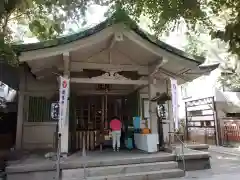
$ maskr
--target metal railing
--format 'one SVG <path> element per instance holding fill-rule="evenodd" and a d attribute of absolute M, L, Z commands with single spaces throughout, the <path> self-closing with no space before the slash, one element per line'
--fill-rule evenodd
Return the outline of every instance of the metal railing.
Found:
<path fill-rule="evenodd" d="M 169 133 L 174 135 L 174 138 L 175 136 L 180 143 L 181 145 L 181 150 L 179 153 L 177 150 L 177 144 L 175 147 L 174 152 L 175 150 L 176 159 L 177 161 L 181 160 L 183 164 L 183 169 L 185 173 L 186 169 L 186 163 L 185 159 L 184 148 L 187 148 L 187 144 L 184 143 L 181 138 L 179 134 L 177 134 L 174 132 L 169 132 Z M 173 146 L 172 147 L 173 149 Z"/>

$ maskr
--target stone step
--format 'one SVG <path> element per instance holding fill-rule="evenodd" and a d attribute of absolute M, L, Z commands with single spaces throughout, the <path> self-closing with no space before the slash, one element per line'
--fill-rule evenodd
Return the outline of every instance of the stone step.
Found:
<path fill-rule="evenodd" d="M 178 166 L 177 162 L 171 161 L 167 162 L 162 162 L 150 163 L 136 164 L 126 165 L 116 166 L 104 167 L 100 167 L 94 168 L 87 170 L 87 174 L 89 177 L 96 176 L 101 176 L 119 174 L 125 174 L 139 172 L 140 172 L 159 171 L 163 169 L 174 169 L 178 167 Z"/>
<path fill-rule="evenodd" d="M 184 171 L 183 171 L 179 169 L 165 169 L 158 171 L 142 172 L 138 172 L 125 174 L 121 174 L 113 175 L 103 176 L 87 177 L 86 180 L 156 180 L 172 178 L 179 178 L 184 176 L 185 175 Z M 71 180 L 80 180 L 85 178 L 75 178 L 73 179 L 68 179 Z"/>
<path fill-rule="evenodd" d="M 177 162 L 171 161 L 167 161 L 169 162 L 162 162 L 148 163 L 134 164 L 124 165 L 112 166 L 98 167 L 86 168 L 85 171 L 85 176 L 89 177 L 98 176 L 116 175 L 119 174 L 126 174 L 140 172 L 160 171 L 164 169 L 176 169 L 178 166 Z M 67 179 L 67 178 L 80 177 L 84 176 L 84 169 L 80 168 L 82 169 L 75 169 L 63 170 L 63 177 Z"/>
<path fill-rule="evenodd" d="M 84 160 L 70 161 L 65 162 L 61 163 L 62 170 L 63 169 L 73 169 L 80 168 L 84 167 L 84 165 L 87 167 L 96 167 L 111 166 L 124 165 L 135 164 L 150 163 L 159 162 L 174 161 L 176 160 L 176 156 L 172 154 L 168 153 L 157 154 L 153 154 L 136 157 L 124 157 L 124 153 L 123 156 L 123 158 L 118 158 L 120 157 L 115 158 L 115 156 L 109 156 L 104 159 L 99 158 L 99 160 L 93 160 L 89 159 L 86 163 Z M 32 165 L 31 167 L 28 168 L 32 168 Z M 101 154 L 98 155 L 101 156 Z M 9 167 L 8 170 L 10 170 Z"/>

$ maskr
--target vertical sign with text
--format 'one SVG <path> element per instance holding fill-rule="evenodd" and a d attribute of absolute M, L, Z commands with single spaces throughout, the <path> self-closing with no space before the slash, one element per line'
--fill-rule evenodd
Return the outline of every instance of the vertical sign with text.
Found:
<path fill-rule="evenodd" d="M 175 130 L 179 128 L 178 113 L 178 88 L 177 81 L 176 79 L 172 79 L 171 77 L 170 81 L 171 79 L 171 89 L 172 101 L 172 105 L 173 117 L 175 125 Z"/>
<path fill-rule="evenodd" d="M 53 103 L 51 105 L 51 118 L 55 120 L 58 120 L 59 118 L 59 103 L 57 102 Z"/>
<path fill-rule="evenodd" d="M 60 76 L 60 81 L 59 98 L 59 129 L 63 128 L 66 122 L 67 108 L 68 104 L 69 90 L 70 80 L 67 78 L 63 78 L 65 77 Z"/>

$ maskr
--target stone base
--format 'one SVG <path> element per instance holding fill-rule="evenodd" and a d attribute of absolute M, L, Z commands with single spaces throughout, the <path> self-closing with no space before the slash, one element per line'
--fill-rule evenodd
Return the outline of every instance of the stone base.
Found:
<path fill-rule="evenodd" d="M 179 178 L 184 176 L 184 172 L 182 170 L 178 169 L 168 169 L 164 170 L 157 171 L 143 172 L 130 173 L 124 174 L 126 173 L 112 175 L 93 177 L 88 177 L 84 178 L 83 176 L 81 176 L 61 177 L 62 180 L 133 180 L 131 179 L 137 180 L 141 180 L 145 179 L 152 180 L 156 180 L 170 178 Z M 9 180 L 52 180 L 56 179 L 56 172 L 51 171 L 53 172 L 36 172 L 21 174 L 16 174 L 8 175 L 7 178 Z"/>
<path fill-rule="evenodd" d="M 184 171 L 178 168 L 178 164 L 175 160 L 175 156 L 164 152 L 153 154 L 136 153 L 124 152 L 126 153 L 120 151 L 119 153 L 110 151 L 109 153 L 96 152 L 91 155 L 93 156 L 83 157 L 76 155 L 71 156 L 61 162 L 60 169 L 61 167 L 61 180 L 82 180 L 85 176 L 89 180 L 131 180 L 129 179 L 139 180 L 146 179 L 151 180 L 155 180 L 169 178 L 175 178 L 184 176 Z M 28 159 L 30 160 L 26 162 L 31 162 L 34 164 L 25 163 L 27 164 L 14 164 L 10 165 L 6 168 L 7 178 L 9 180 L 51 180 L 56 179 L 56 167 L 54 161 L 46 161 L 46 159 L 38 163 L 33 163 L 35 161 Z"/>
<path fill-rule="evenodd" d="M 184 152 L 184 156 L 186 169 L 184 170 L 189 171 L 200 170 L 209 169 L 211 168 L 210 157 L 210 156 L 209 152 L 205 152 L 208 150 L 209 146 L 210 145 L 202 144 L 188 144 L 186 148 L 185 146 L 183 150 Z M 181 155 L 182 153 L 182 149 L 181 145 L 176 145 L 172 147 L 166 147 L 165 151 L 170 152 L 179 156 L 178 159 L 181 159 L 177 161 L 178 163 L 179 168 L 184 169 Z"/>
<path fill-rule="evenodd" d="M 209 145 L 207 144 L 187 144 L 187 147 L 190 149 L 202 151 L 208 151 L 209 147 Z"/>
<path fill-rule="evenodd" d="M 43 172 L 39 171 L 41 172 L 37 172 L 21 173 L 22 174 L 17 173 L 11 174 L 7 174 L 7 180 L 52 180 L 56 179 L 56 171 L 41 171 Z"/>
<path fill-rule="evenodd" d="M 201 159 L 189 159 L 185 160 L 185 165 L 186 171 L 193 171 L 198 170 L 211 169 L 211 165 L 210 160 L 209 158 L 203 158 Z M 178 166 L 180 169 L 184 169 L 183 167 L 183 163 L 182 161 L 178 161 Z"/>

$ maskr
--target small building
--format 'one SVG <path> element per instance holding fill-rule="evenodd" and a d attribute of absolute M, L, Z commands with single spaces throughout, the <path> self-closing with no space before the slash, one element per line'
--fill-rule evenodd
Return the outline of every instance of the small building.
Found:
<path fill-rule="evenodd" d="M 220 68 L 213 70 L 209 75 L 205 75 L 198 78 L 191 82 L 185 83 L 181 86 L 180 110 L 180 118 L 185 119 L 192 125 L 189 125 L 189 136 L 193 136 L 188 138 L 192 141 L 196 141 L 199 143 L 203 143 L 223 145 L 227 141 L 240 142 L 240 101 L 239 97 L 240 97 L 239 89 L 233 89 L 226 87 L 220 84 L 218 79 L 222 72 Z M 192 104 L 192 107 L 189 105 Z"/>
<path fill-rule="evenodd" d="M 132 117 L 139 116 L 143 119 L 149 119 L 148 128 L 150 128 L 152 136 L 156 139 L 155 144 L 158 144 L 158 126 L 156 110 L 157 104 L 153 101 L 148 101 L 155 97 L 160 93 L 166 93 L 171 95 L 170 82 L 170 78 L 176 79 L 179 84 L 192 80 L 207 72 L 209 72 L 213 69 L 201 66 L 205 59 L 187 54 L 156 39 L 145 32 L 135 25 L 127 25 L 122 22 L 115 23 L 113 20 L 107 19 L 107 20 L 92 28 L 76 34 L 50 41 L 33 44 L 20 45 L 15 48 L 20 52 L 19 59 L 21 65 L 20 84 L 19 89 L 17 131 L 16 140 L 16 147 L 19 149 L 54 148 L 56 144 L 56 132 L 57 122 L 51 118 L 50 111 L 51 103 L 58 101 L 59 91 L 58 75 L 70 78 L 70 96 L 68 100 L 68 109 L 67 122 L 62 130 L 62 152 L 67 152 L 82 149 L 83 133 L 88 133 L 85 141 L 87 149 L 94 149 L 99 143 L 99 137 L 102 132 L 108 129 L 108 121 L 113 115 L 117 115 L 128 125 L 132 123 Z M 168 108 L 166 122 L 163 126 L 164 139 L 165 143 L 170 143 L 171 137 L 169 133 L 174 131 L 174 125 L 171 107 L 171 101 L 167 101 L 166 104 Z"/>

